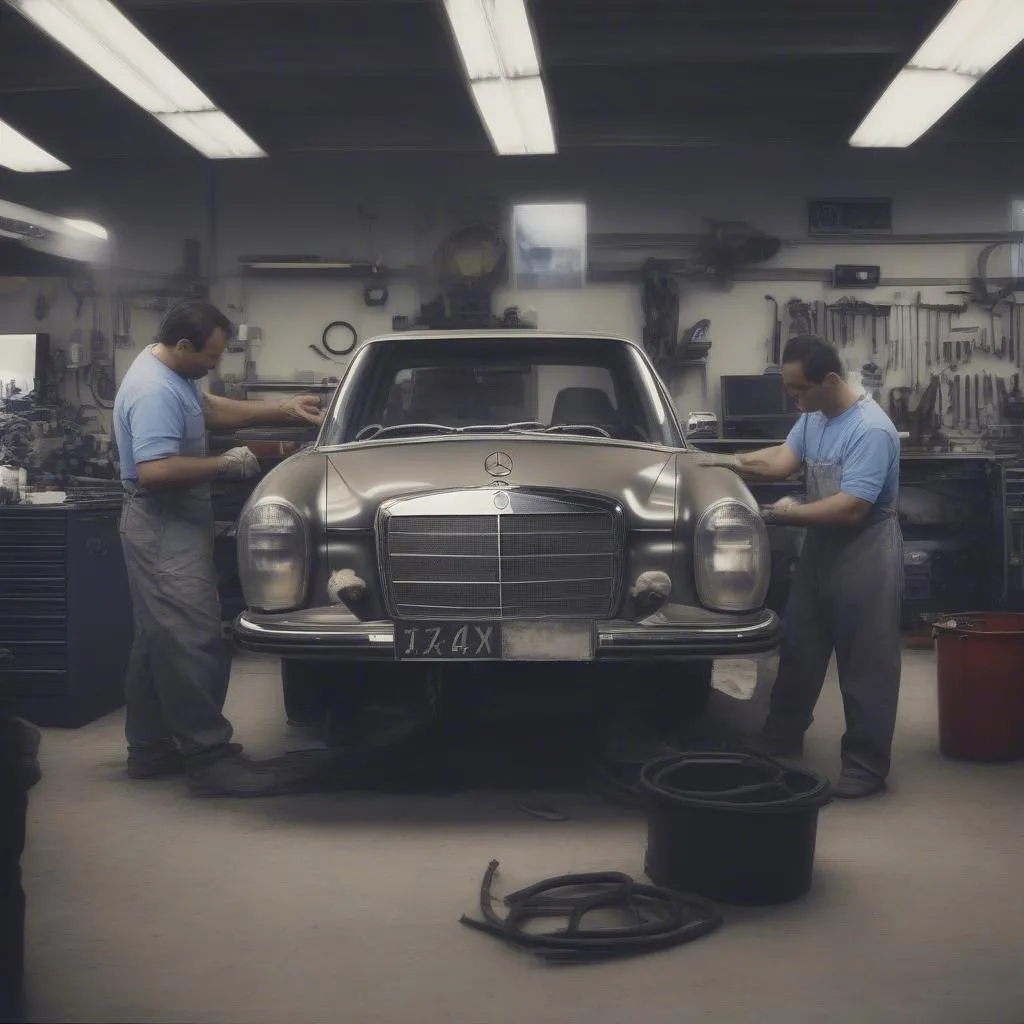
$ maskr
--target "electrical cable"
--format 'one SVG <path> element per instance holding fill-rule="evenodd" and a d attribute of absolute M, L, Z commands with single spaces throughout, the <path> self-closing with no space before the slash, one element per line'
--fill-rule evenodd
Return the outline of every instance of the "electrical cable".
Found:
<path fill-rule="evenodd" d="M 542 881 L 503 898 L 510 910 L 504 919 L 493 910 L 492 884 L 500 863 L 491 861 L 480 887 L 480 909 L 483 921 L 462 915 L 460 923 L 527 949 L 540 958 L 553 962 L 578 962 L 600 960 L 660 950 L 689 942 L 716 931 L 724 921 L 719 907 L 707 900 L 660 887 L 636 882 L 629 875 L 613 872 L 565 875 Z M 583 928 L 584 917 L 595 911 L 615 909 L 629 913 L 635 923 L 626 927 Z M 566 917 L 568 921 L 566 928 L 543 933 L 525 931 L 534 918 Z"/>
<path fill-rule="evenodd" d="M 353 325 L 345 321 L 338 320 L 330 323 L 325 327 L 322 334 L 321 343 L 323 349 L 330 354 L 336 356 L 342 356 L 350 354 L 356 346 L 358 341 L 358 335 L 356 330 Z M 328 341 L 328 337 L 331 331 L 336 328 L 341 328 L 351 332 L 351 343 L 346 348 L 334 348 Z"/>

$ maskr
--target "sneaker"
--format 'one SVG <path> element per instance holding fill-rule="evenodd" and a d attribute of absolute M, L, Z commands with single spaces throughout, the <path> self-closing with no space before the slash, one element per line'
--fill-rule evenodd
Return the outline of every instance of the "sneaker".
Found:
<path fill-rule="evenodd" d="M 885 780 L 875 775 L 843 769 L 838 779 L 831 788 L 831 794 L 834 798 L 843 799 L 855 799 L 867 797 L 882 792 L 886 787 Z"/>
<path fill-rule="evenodd" d="M 204 796 L 255 797 L 279 795 L 291 791 L 310 775 L 310 767 L 299 762 L 290 763 L 284 759 L 262 762 L 251 760 L 239 750 L 232 751 L 212 762 L 188 765 L 186 769 L 189 786 L 195 795 Z"/>
<path fill-rule="evenodd" d="M 179 775 L 184 772 L 184 759 L 175 745 L 171 742 L 151 745 L 130 745 L 127 760 L 127 773 L 130 778 L 139 780 L 161 778 Z"/>

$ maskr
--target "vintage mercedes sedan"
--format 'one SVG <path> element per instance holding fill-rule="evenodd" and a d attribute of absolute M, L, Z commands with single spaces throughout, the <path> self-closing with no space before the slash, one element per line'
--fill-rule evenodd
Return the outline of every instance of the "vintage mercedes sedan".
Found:
<path fill-rule="evenodd" d="M 776 649 L 780 620 L 764 606 L 770 575 L 769 543 L 757 504 L 744 483 L 730 471 L 700 466 L 701 456 L 686 445 L 668 392 L 640 346 L 620 338 L 519 331 L 398 333 L 362 343 L 335 394 L 316 443 L 279 464 L 259 483 L 241 514 L 237 530 L 239 571 L 247 609 L 235 622 L 235 640 L 242 649 L 281 656 L 288 718 L 305 720 L 335 694 L 448 677 L 520 680 L 517 686 L 542 685 L 548 694 L 573 681 L 609 683 L 619 694 L 652 690 L 706 695 L 714 659 L 753 659 Z"/>

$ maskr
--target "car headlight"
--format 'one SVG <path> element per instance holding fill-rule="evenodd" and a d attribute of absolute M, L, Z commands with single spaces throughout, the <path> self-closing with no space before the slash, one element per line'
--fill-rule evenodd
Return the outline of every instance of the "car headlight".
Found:
<path fill-rule="evenodd" d="M 259 501 L 246 511 L 238 528 L 237 543 L 239 573 L 246 605 L 255 610 L 269 612 L 289 611 L 301 606 L 306 596 L 308 580 L 309 552 L 308 532 L 300 514 L 289 504 L 275 500 Z"/>
<path fill-rule="evenodd" d="M 696 524 L 694 553 L 695 579 L 698 596 L 704 606 L 717 611 L 730 612 L 750 611 L 762 606 L 769 586 L 771 559 L 766 529 L 761 516 L 740 502 L 727 499 L 714 503 L 701 516 Z"/>

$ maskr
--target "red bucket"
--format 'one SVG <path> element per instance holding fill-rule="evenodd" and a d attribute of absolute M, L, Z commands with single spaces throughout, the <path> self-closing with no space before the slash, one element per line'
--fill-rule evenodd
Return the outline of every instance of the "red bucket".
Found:
<path fill-rule="evenodd" d="M 1024 757 L 1024 613 L 983 612 L 953 615 L 937 621 L 933 628 L 937 643 L 939 740 L 942 753 L 953 758 L 986 761 L 1010 760 Z"/>

